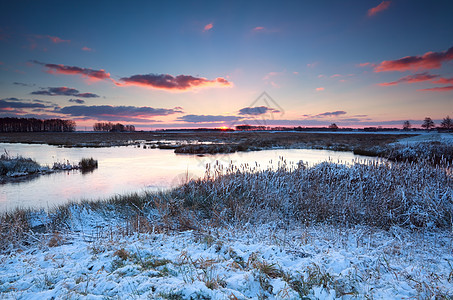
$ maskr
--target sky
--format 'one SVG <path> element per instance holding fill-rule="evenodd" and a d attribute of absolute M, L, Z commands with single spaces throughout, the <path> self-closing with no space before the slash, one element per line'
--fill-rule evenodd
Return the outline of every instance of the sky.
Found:
<path fill-rule="evenodd" d="M 396 0 L 290 1 L 13 1 L 0 0 L 0 117 L 62 118 L 76 121 L 78 130 L 91 130 L 94 122 L 111 122 L 134 125 L 138 130 L 204 127 L 231 127 L 241 124 L 273 126 L 327 126 L 334 123 L 341 127 L 400 127 L 408 119 L 414 128 L 419 127 L 425 117 L 431 117 L 437 125 L 446 115 L 453 116 L 453 1 Z"/>

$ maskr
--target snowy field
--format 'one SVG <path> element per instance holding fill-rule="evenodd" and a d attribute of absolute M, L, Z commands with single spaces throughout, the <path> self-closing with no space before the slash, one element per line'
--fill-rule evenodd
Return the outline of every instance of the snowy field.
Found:
<path fill-rule="evenodd" d="M 420 134 L 416 135 L 412 137 L 406 138 L 400 140 L 396 143 L 395 144 L 407 145 L 416 144 L 422 142 L 438 142 L 446 144 L 453 144 L 453 133 L 442 133 L 436 132 L 432 131 L 434 132 L 424 132 Z"/>
<path fill-rule="evenodd" d="M 421 150 L 427 158 L 408 162 L 355 164 L 347 166 L 326 162 L 310 167 L 303 164 L 279 167 L 275 170 L 257 170 L 250 166 L 219 168 L 203 179 L 188 182 L 168 193 L 120 196 L 103 202 L 85 202 L 63 206 L 52 212 L 40 211 L 20 211 L 0 216 L 0 299 L 350 299 L 453 299 L 453 175 L 451 162 L 452 144 L 443 137 L 441 143 L 413 145 L 407 141 L 397 150 L 416 158 Z"/>
<path fill-rule="evenodd" d="M 47 240 L 26 250 L 0 256 L 0 298 L 5 299 L 264 299 L 340 299 L 425 299 L 453 296 L 453 275 L 452 234 L 448 232 L 410 232 L 397 227 L 385 231 L 364 227 L 349 229 L 321 226 L 295 228 L 290 231 L 277 231 L 271 224 L 267 226 L 207 230 L 203 233 L 188 231 L 179 233 L 113 234 L 106 228 L 101 232 L 94 230 L 88 234 L 76 233 L 48 236 Z"/>

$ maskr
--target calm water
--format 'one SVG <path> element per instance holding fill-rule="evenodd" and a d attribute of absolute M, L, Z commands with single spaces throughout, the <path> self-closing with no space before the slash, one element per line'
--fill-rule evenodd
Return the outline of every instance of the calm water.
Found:
<path fill-rule="evenodd" d="M 51 165 L 55 162 L 66 162 L 77 163 L 83 158 L 93 157 L 99 161 L 99 168 L 90 173 L 84 174 L 78 171 L 62 172 L 39 176 L 27 181 L 0 184 L 0 212 L 22 207 L 50 208 L 56 205 L 65 203 L 70 200 L 91 199 L 103 199 L 116 195 L 137 192 L 163 190 L 179 184 L 187 178 L 187 173 L 191 178 L 203 176 L 206 168 L 206 163 L 213 163 L 218 162 L 226 166 L 231 162 L 237 165 L 247 163 L 254 166 L 257 162 L 262 169 L 271 166 L 276 166 L 282 156 L 287 161 L 296 163 L 302 160 L 311 164 L 329 160 L 349 163 L 356 159 L 369 160 L 369 157 L 357 156 L 350 152 L 340 152 L 321 150 L 283 149 L 211 155 L 202 157 L 190 155 L 177 155 L 172 150 L 150 149 L 145 149 L 132 146 L 126 147 L 96 148 L 59 148 L 54 146 L 44 145 L 14 144 L 0 143 L 0 150 L 6 149 L 11 156 L 19 155 L 32 158 L 42 165 Z"/>

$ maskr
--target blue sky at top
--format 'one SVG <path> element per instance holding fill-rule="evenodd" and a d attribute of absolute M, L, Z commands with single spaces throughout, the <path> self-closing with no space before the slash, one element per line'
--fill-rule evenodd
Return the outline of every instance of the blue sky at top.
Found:
<path fill-rule="evenodd" d="M 325 126 L 333 122 L 343 126 L 400 126 L 405 119 L 420 122 L 426 115 L 438 120 L 453 112 L 453 54 L 447 51 L 453 46 L 453 3 L 449 1 L 356 1 L 233 1 L 229 2 L 191 1 L 162 2 L 154 1 L 0 1 L 0 116 L 73 118 L 81 126 L 89 126 L 98 121 L 115 121 L 132 124 L 142 128 L 207 127 L 230 126 L 225 117 L 237 117 L 235 122 L 250 123 L 259 115 L 241 115 L 238 111 L 249 106 L 265 90 L 285 112 L 273 116 L 268 125 Z M 101 69 L 109 76 L 101 79 L 86 75 Z M 78 93 L 62 89 L 53 94 L 45 93 L 50 88 L 74 88 Z M 77 99 L 85 93 L 92 93 L 100 97 Z M 37 109 L 29 103 L 47 103 L 44 108 Z M 68 67 L 77 67 L 77 71 L 67 72 Z"/>

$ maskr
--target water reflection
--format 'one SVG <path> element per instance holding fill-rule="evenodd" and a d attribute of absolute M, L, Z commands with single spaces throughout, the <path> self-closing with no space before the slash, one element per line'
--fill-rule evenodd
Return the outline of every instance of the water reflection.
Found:
<path fill-rule="evenodd" d="M 164 190 L 185 182 L 189 179 L 196 178 L 204 175 L 206 164 L 218 163 L 227 166 L 231 163 L 238 165 L 246 163 L 255 167 L 255 163 L 262 169 L 272 166 L 277 167 L 278 162 L 282 156 L 288 163 L 296 163 L 302 160 L 307 163 L 312 164 L 328 160 L 349 163 L 357 159 L 367 160 L 371 158 L 354 155 L 350 152 L 340 152 L 321 150 L 289 149 L 282 149 L 199 156 L 183 154 L 175 154 L 172 150 L 154 149 L 130 146 L 105 148 L 59 148 L 54 146 L 44 145 L 14 144 L 0 143 L 0 149 L 5 149 L 12 155 L 19 155 L 32 158 L 42 165 L 51 165 L 55 162 L 68 162 L 76 164 L 83 158 L 93 158 L 98 160 L 99 167 L 91 172 L 69 171 L 54 173 L 35 177 L 31 180 L 12 182 L 0 185 L 0 211 L 10 210 L 19 207 L 39 207 L 48 208 L 73 200 L 77 201 L 81 199 L 104 199 L 115 195 L 135 192 Z"/>

